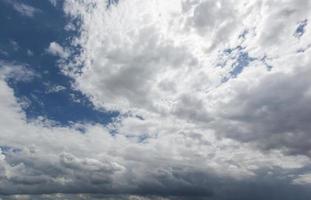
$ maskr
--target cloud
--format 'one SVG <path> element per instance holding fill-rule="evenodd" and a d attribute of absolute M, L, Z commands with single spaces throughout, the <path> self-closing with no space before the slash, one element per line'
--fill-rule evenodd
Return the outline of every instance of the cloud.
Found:
<path fill-rule="evenodd" d="M 16 11 L 20 14 L 27 17 L 33 17 L 38 13 L 42 11 L 38 9 L 29 5 L 19 2 L 14 1 L 4 0 L 4 2 L 11 5 L 15 11 Z"/>
<path fill-rule="evenodd" d="M 28 49 L 27 50 L 26 52 L 28 56 L 33 56 L 34 55 L 33 51 L 32 51 Z"/>
<path fill-rule="evenodd" d="M 28 82 L 32 80 L 36 75 L 34 71 L 28 68 L 30 67 L 26 66 L 25 66 L 7 62 L 2 60 L 0 60 L 0 66 L 1 76 L 2 80 L 13 81 L 17 81 Z"/>
<path fill-rule="evenodd" d="M 56 56 L 58 56 L 64 58 L 68 57 L 68 53 L 61 45 L 56 42 L 51 42 L 49 46 L 46 50 L 49 54 Z"/>
<path fill-rule="evenodd" d="M 301 21 L 310 17 L 308 1 L 266 1 L 260 0 L 251 2 L 243 1 L 236 2 L 228 1 L 183 1 L 175 0 L 171 4 L 164 1 L 136 2 L 123 1 L 106 11 L 105 2 L 94 1 L 92 5 L 84 2 L 68 1 L 65 5 L 65 11 L 73 17 L 81 17 L 81 35 L 73 41 L 82 47 L 82 52 L 74 61 L 84 66 L 80 72 L 71 71 L 66 65 L 62 68 L 76 80 L 75 87 L 88 95 L 97 107 L 125 112 L 133 112 L 145 119 L 150 117 L 154 120 L 169 120 L 173 117 L 191 123 L 196 127 L 204 127 L 214 130 L 218 136 L 227 137 L 244 142 L 254 143 L 263 149 L 283 148 L 290 153 L 306 155 L 310 156 L 308 133 L 309 127 L 307 122 L 311 112 L 307 108 L 310 100 L 308 94 L 310 84 L 308 80 L 310 60 L 310 49 L 299 53 L 299 49 L 305 48 L 305 44 L 311 42 L 309 27 L 305 23 L 303 37 L 298 40 L 293 34 L 301 25 Z"/>
<path fill-rule="evenodd" d="M 120 119 L 120 125 L 114 127 L 117 135 L 124 135 L 132 140 L 150 145 L 151 141 L 164 145 L 172 139 L 175 143 L 170 143 L 171 151 L 162 152 L 160 147 L 152 155 L 161 153 L 193 162 L 200 165 L 198 160 L 194 161 L 196 156 L 202 160 L 209 160 L 210 164 L 216 159 L 215 168 L 208 165 L 213 172 L 202 177 L 222 174 L 240 180 L 256 177 L 253 182 L 259 181 L 258 172 L 266 167 L 258 163 L 260 157 L 257 153 L 289 156 L 294 159 L 310 157 L 310 143 L 308 135 L 309 126 L 307 122 L 310 117 L 309 102 L 309 79 L 310 51 L 306 46 L 310 41 L 309 25 L 304 25 L 304 31 L 299 40 L 294 34 L 304 20 L 310 17 L 308 10 L 311 5 L 306 1 L 238 1 L 175 1 L 169 3 L 165 1 L 121 1 L 117 6 L 106 9 L 105 2 L 95 1 L 91 4 L 84 2 L 66 1 L 65 10 L 71 17 L 81 19 L 80 35 L 73 41 L 83 49 L 74 61 L 84 66 L 80 71 L 75 68 L 75 64 L 63 66 L 64 73 L 71 75 L 75 80 L 75 87 L 88 95 L 94 104 L 99 108 L 115 110 L 132 115 Z M 223 148 L 230 149 L 227 155 L 238 153 L 234 144 L 247 146 L 240 157 L 232 156 L 230 161 L 239 165 L 227 165 L 225 170 L 217 161 L 218 156 L 210 152 L 218 152 L 211 146 L 226 143 Z M 196 186 L 191 191 L 209 183 L 196 184 L 189 181 L 191 172 L 197 172 L 197 168 L 192 168 L 183 174 L 189 173 L 183 182 Z M 256 149 L 256 153 L 252 151 L 250 160 L 256 160 L 255 169 L 250 169 L 250 163 L 240 164 L 248 160 L 244 152 Z M 168 181 L 174 183 L 177 172 L 169 172 L 164 176 L 172 178 Z M 247 197 L 247 190 L 240 181 L 238 190 L 242 190 Z M 271 166 L 278 159 L 274 158 L 263 162 Z M 160 160 L 157 156 L 149 160 Z M 187 151 L 179 146 L 187 146 Z M 165 192 L 164 187 L 158 193 Z M 202 191 L 210 191 L 206 187 Z M 176 151 L 177 155 L 169 153 Z M 298 49 L 307 49 L 302 52 Z"/>
<path fill-rule="evenodd" d="M 48 89 L 47 93 L 58 93 L 58 92 L 66 90 L 66 87 L 65 87 L 61 85 L 57 85 L 49 86 L 49 84 L 47 84 Z"/>
<path fill-rule="evenodd" d="M 82 134 L 75 126 L 69 127 L 55 127 L 52 122 L 42 118 L 27 122 L 25 115 L 16 100 L 12 90 L 5 81 L 5 74 L 1 70 L 0 93 L 1 97 L 0 106 L 1 113 L 6 117 L 0 118 L 0 125 L 2 129 L 0 136 L 1 159 L 0 178 L 1 176 L 0 191 L 1 195 L 9 195 L 9 198 L 16 198 L 10 195 L 26 195 L 30 198 L 56 198 L 55 195 L 43 196 L 41 194 L 59 193 L 65 195 L 70 193 L 75 195 L 67 198 L 89 198 L 82 193 L 96 194 L 101 193 L 116 195 L 113 199 L 118 198 L 132 199 L 143 198 L 153 195 L 150 199 L 188 199 L 208 197 L 219 199 L 224 198 L 221 193 L 232 185 L 239 185 L 243 188 L 244 181 L 253 184 L 259 184 L 259 172 L 265 174 L 266 180 L 262 180 L 261 185 L 256 191 L 262 191 L 267 181 L 271 183 L 271 190 L 277 190 L 280 177 L 285 187 L 290 187 L 289 191 L 295 191 L 295 186 L 291 186 L 293 178 L 287 178 L 288 174 L 293 175 L 301 175 L 300 170 L 311 163 L 307 157 L 299 156 L 286 156 L 279 151 L 261 152 L 247 145 L 228 139 L 217 139 L 213 131 L 195 127 L 190 123 L 186 124 L 178 119 L 173 124 L 171 119 L 166 121 L 150 119 L 143 120 L 135 117 L 122 117 L 121 121 L 117 120 L 106 127 L 98 124 L 81 124 L 85 130 Z M 111 130 L 117 130 L 116 136 L 111 134 Z M 141 138 L 141 133 L 147 134 L 146 138 Z M 241 188 L 235 188 L 234 192 L 239 192 Z M 138 195 L 137 197 L 125 195 L 127 194 Z M 301 195 L 308 195 L 304 190 Z M 251 195 L 244 194 L 246 199 Z"/>
<path fill-rule="evenodd" d="M 74 19 L 80 19 L 79 34 L 72 42 L 73 48 L 81 46 L 81 53 L 62 63 L 62 71 L 74 80 L 74 87 L 87 95 L 98 109 L 118 110 L 121 114 L 106 126 L 98 124 L 74 124 L 68 127 L 58 127 L 44 117 L 28 121 L 6 80 L 9 75 L 5 70 L 0 71 L 0 111 L 4 117 L 0 117 L 0 149 L 0 195 L 26 195 L 30 198 L 133 199 L 202 199 L 223 200 L 272 199 L 309 199 L 311 195 L 307 187 L 310 164 L 310 141 L 308 136 L 310 113 L 310 51 L 306 44 L 311 43 L 310 26 L 304 25 L 304 34 L 298 38 L 293 35 L 303 20 L 310 17 L 308 0 L 264 1 L 229 1 L 193 0 L 153 1 L 125 0 L 107 9 L 106 2 L 101 0 L 85 1 L 67 0 L 64 5 L 64 11 Z M 51 54 L 67 59 L 70 51 L 53 41 L 47 50 Z M 250 59 L 239 67 L 238 73 L 233 73 L 238 63 L 242 53 Z M 84 127 L 82 133 L 78 127 Z"/>
<path fill-rule="evenodd" d="M 55 8 L 57 5 L 58 1 L 56 0 L 49 0 L 49 1 Z"/>
<path fill-rule="evenodd" d="M 307 67 L 311 64 L 309 60 L 306 63 L 302 62 L 294 66 L 295 70 L 289 73 L 279 72 L 271 72 L 258 80 L 257 84 L 240 87 L 244 83 L 250 81 L 250 76 L 253 80 L 252 74 L 245 74 L 242 80 L 236 80 L 232 81 L 231 88 L 236 93 L 228 102 L 220 103 L 218 106 L 224 110 L 219 113 L 221 120 L 216 120 L 214 124 L 221 123 L 217 125 L 220 132 L 242 141 L 253 141 L 262 147 L 267 149 L 274 148 L 286 148 L 289 153 L 298 154 L 305 154 L 311 157 L 309 133 L 310 128 L 308 122 L 311 116 L 311 112 L 308 108 L 308 105 L 311 101 L 309 91 L 311 90 L 309 81 L 310 71 Z M 287 67 L 290 67 L 289 62 Z"/>
<path fill-rule="evenodd" d="M 293 181 L 294 184 L 304 185 L 308 185 L 311 184 L 311 174 L 303 174 L 301 175 L 300 175 L 295 179 Z"/>

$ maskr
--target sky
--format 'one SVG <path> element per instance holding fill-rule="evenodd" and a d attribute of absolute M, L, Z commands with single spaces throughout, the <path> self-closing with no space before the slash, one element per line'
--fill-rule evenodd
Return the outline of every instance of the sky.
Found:
<path fill-rule="evenodd" d="M 0 0 L 0 200 L 83 199 L 125 200 L 311 200 L 311 44 L 311 1 L 307 0 L 87 0 Z"/>

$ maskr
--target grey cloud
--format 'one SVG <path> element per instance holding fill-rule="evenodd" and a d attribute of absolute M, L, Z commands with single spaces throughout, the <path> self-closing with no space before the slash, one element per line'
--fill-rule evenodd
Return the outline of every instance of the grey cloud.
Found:
<path fill-rule="evenodd" d="M 176 104 L 173 109 L 173 114 L 181 118 L 192 121 L 201 122 L 207 123 L 213 119 L 210 115 L 209 117 L 208 111 L 205 108 L 203 101 L 199 98 L 194 96 L 186 95 L 182 95 Z"/>
<path fill-rule="evenodd" d="M 306 0 L 299 0 L 297 1 L 268 1 L 264 3 L 268 6 L 266 8 L 264 4 L 262 4 L 262 9 L 267 13 L 266 17 L 266 21 L 263 25 L 263 30 L 260 36 L 260 43 L 263 47 L 266 46 L 274 46 L 278 45 L 284 41 L 284 35 L 290 35 L 290 29 L 293 28 L 298 21 L 304 20 L 304 18 L 307 14 L 311 6 L 310 1 Z M 283 19 L 289 19 L 286 24 Z"/>
<path fill-rule="evenodd" d="M 243 141 L 257 142 L 259 146 L 268 149 L 276 149 L 284 147 L 288 149 L 289 153 L 306 155 L 311 156 L 311 146 L 310 133 L 311 127 L 310 123 L 311 115 L 311 111 L 310 107 L 311 99 L 310 93 L 311 89 L 311 81 L 310 80 L 311 72 L 308 68 L 309 63 L 304 67 L 297 66 L 293 73 L 271 72 L 271 74 L 262 79 L 256 86 L 245 89 L 239 89 L 236 97 L 227 104 L 222 105 L 223 111 L 222 120 L 218 126 L 221 132 L 235 139 Z"/>
<path fill-rule="evenodd" d="M 78 80 L 79 87 L 88 87 L 96 89 L 99 93 L 94 98 L 95 103 L 105 101 L 108 108 L 111 101 L 118 103 L 120 107 L 124 106 L 128 108 L 133 107 L 148 107 L 151 109 L 155 109 L 157 99 L 150 101 L 153 97 L 154 85 L 158 84 L 158 88 L 163 87 L 163 84 L 157 82 L 158 79 L 161 79 L 162 74 L 169 70 L 178 69 L 179 66 L 188 63 L 195 62 L 195 60 L 190 53 L 183 48 L 175 45 L 169 40 L 165 43 L 161 44 L 161 42 L 158 30 L 150 28 L 147 28 L 140 31 L 136 37 L 130 39 L 134 39 L 132 46 L 128 47 L 127 45 L 117 49 L 108 49 L 104 47 L 99 47 L 98 52 L 105 53 L 105 57 L 98 60 L 96 58 L 92 66 L 98 66 L 89 72 L 86 68 L 84 73 Z M 91 74 L 93 78 L 90 81 L 88 85 L 84 85 L 84 80 L 89 78 Z M 93 76 L 94 70 L 98 71 L 98 76 Z M 96 99 L 101 96 L 100 100 Z"/>
<path fill-rule="evenodd" d="M 235 18 L 233 10 L 233 6 L 230 1 L 217 0 L 217 1 L 206 0 L 201 3 L 199 3 L 197 7 L 196 6 L 193 15 L 193 20 L 192 18 L 195 27 L 200 30 L 203 29 L 208 29 L 203 31 L 205 32 L 211 32 L 218 29 L 216 27 L 221 25 L 223 23 L 232 23 L 232 21 Z"/>
<path fill-rule="evenodd" d="M 100 191 L 108 191 L 112 192 L 110 186 L 112 183 L 112 178 L 114 173 L 121 170 L 121 167 L 116 164 L 107 162 L 103 162 L 93 159 L 79 159 L 72 155 L 67 153 L 59 154 L 59 162 L 55 161 L 52 155 L 45 155 L 46 159 L 39 157 L 36 155 L 28 155 L 22 151 L 17 153 L 11 152 L 5 154 L 5 159 L 6 165 L 4 173 L 0 186 L 0 193 L 5 195 L 16 194 L 33 194 L 66 193 L 97 193 Z"/>
<path fill-rule="evenodd" d="M 306 200 L 310 198 L 311 194 L 308 188 L 289 184 L 286 179 L 279 178 L 269 178 L 265 176 L 247 181 L 236 181 L 228 179 L 222 179 L 218 177 L 214 177 L 206 176 L 206 174 L 201 172 L 197 173 L 192 172 L 191 174 L 175 174 L 176 178 L 180 179 L 180 183 L 184 184 L 191 180 L 195 181 L 201 185 L 194 184 L 185 187 L 178 184 L 174 186 L 177 183 L 173 181 L 168 181 L 166 186 L 160 187 L 156 184 L 151 185 L 142 183 L 139 189 L 130 191 L 131 195 L 126 194 L 128 191 L 117 191 L 117 194 L 109 194 L 110 190 L 108 191 L 103 188 L 98 188 L 98 190 L 91 191 L 87 194 L 80 192 L 88 190 L 81 190 L 77 191 L 72 194 L 39 194 L 35 195 L 31 194 L 25 195 L 24 200 L 27 195 L 29 199 L 76 199 L 99 199 L 108 200 L 112 199 L 129 200 L 175 200 L 179 199 L 186 200 L 200 200 L 204 199 L 217 200 L 245 200 L 252 199 L 257 200 L 266 199 L 277 200 L 281 199 L 288 200 L 294 199 L 301 200 Z M 4 199 L 14 199 L 17 197 L 12 195 L 13 196 L 0 196 Z M 40 190 L 41 186 L 37 186 L 37 190 Z M 98 191 L 105 194 L 97 194 Z M 185 179 L 187 182 L 183 183 Z"/>

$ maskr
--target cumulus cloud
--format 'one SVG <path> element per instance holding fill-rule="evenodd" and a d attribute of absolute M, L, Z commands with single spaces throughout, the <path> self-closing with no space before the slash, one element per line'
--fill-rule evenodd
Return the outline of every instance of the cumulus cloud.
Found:
<path fill-rule="evenodd" d="M 170 120 L 171 116 L 191 123 L 197 127 L 204 127 L 214 130 L 218 136 L 223 136 L 244 142 L 252 142 L 265 149 L 284 148 L 288 153 L 310 155 L 309 126 L 310 112 L 307 107 L 310 102 L 308 94 L 309 84 L 310 49 L 305 45 L 311 42 L 309 27 L 306 20 L 310 17 L 310 3 L 306 1 L 263 1 L 205 1 L 176 0 L 171 3 L 165 1 L 131 2 L 125 0 L 106 11 L 105 2 L 95 1 L 91 4 L 85 2 L 67 1 L 65 11 L 70 15 L 81 19 L 81 34 L 74 42 L 82 47 L 83 51 L 74 61 L 84 66 L 78 74 L 74 65 L 63 66 L 64 71 L 74 77 L 76 87 L 89 96 L 97 107 L 125 112 L 133 112 L 140 116 L 157 120 Z M 303 29 L 298 40 L 295 34 L 303 22 Z"/>
<path fill-rule="evenodd" d="M 82 134 L 75 126 L 69 127 L 55 127 L 48 120 L 40 119 L 28 122 L 14 96 L 12 91 L 5 82 L 5 73 L 1 81 L 1 95 L 0 108 L 5 117 L 0 120 L 2 131 L 0 135 L 1 157 L 1 176 L 0 193 L 11 198 L 63 198 L 68 196 L 43 195 L 35 196 L 39 194 L 51 193 L 78 194 L 67 198 L 80 199 L 94 198 L 87 195 L 77 195 L 81 193 L 102 193 L 117 194 L 111 199 L 161 199 L 160 195 L 165 199 L 197 199 L 209 197 L 216 199 L 228 199 L 228 195 L 223 195 L 224 191 L 232 190 L 236 193 L 246 190 L 245 194 L 241 198 L 248 199 L 251 195 L 244 185 L 258 185 L 256 191 L 261 192 L 265 189 L 265 185 L 269 183 L 271 192 L 277 190 L 280 183 L 291 192 L 296 191 L 299 186 L 291 184 L 293 180 L 304 171 L 304 167 L 310 164 L 310 160 L 303 156 L 285 156 L 281 151 L 261 152 L 248 145 L 228 139 L 218 139 L 213 130 L 200 129 L 189 122 L 185 124 L 183 120 L 175 119 L 174 124 L 171 118 L 165 122 L 160 120 L 131 117 L 123 118 L 114 122 L 107 127 L 100 125 L 81 125 L 86 129 Z M 121 194 L 134 194 L 139 196 L 119 196 Z M 112 130 L 117 131 L 116 135 L 110 135 Z M 232 183 L 241 187 L 231 188 Z M 24 194 L 20 196 L 9 196 L 15 194 Z M 109 199 L 110 197 L 104 196 L 100 199 Z M 156 197 L 144 197 L 152 194 Z M 308 195 L 304 190 L 302 196 Z M 259 178 L 264 175 L 264 179 Z M 146 138 L 141 137 L 145 134 Z"/>
<path fill-rule="evenodd" d="M 56 42 L 51 42 L 49 46 L 46 50 L 46 51 L 52 55 L 57 56 L 64 58 L 68 57 L 68 53 L 61 45 Z"/>
<path fill-rule="evenodd" d="M 265 179 L 261 181 L 258 191 L 263 190 L 266 183 L 271 183 L 271 190 L 275 190 L 279 183 L 278 179 L 281 178 L 285 187 L 290 187 L 289 191 L 294 191 L 297 185 L 292 185 L 292 181 L 304 167 L 310 165 L 310 160 L 303 156 L 286 156 L 279 151 L 261 152 L 247 145 L 228 139 L 218 139 L 212 130 L 201 129 L 178 119 L 173 124 L 171 119 L 166 122 L 132 117 L 117 119 L 107 127 L 97 124 L 93 125 L 87 124 L 81 125 L 86 129 L 83 133 L 76 129 L 77 125 L 70 127 L 54 127 L 52 123 L 42 118 L 28 122 L 15 98 L 12 90 L 5 81 L 5 73 L 1 71 L 2 77 L 0 86 L 0 110 L 4 117 L 0 118 L 0 125 L 2 129 L 0 136 L 1 159 L 0 178 L 1 176 L 0 191 L 1 195 L 9 195 L 9 198 L 28 198 L 32 199 L 59 198 L 54 195 L 43 196 L 40 194 L 63 193 L 59 199 L 66 197 L 66 193 L 75 194 L 68 197 L 74 199 L 83 199 L 92 198 L 88 195 L 78 195 L 82 193 L 96 193 L 115 194 L 111 199 L 150 199 L 144 196 L 152 195 L 151 199 L 162 199 L 158 196 L 163 196 L 164 199 L 190 199 L 202 197 L 209 197 L 217 199 L 226 198 L 222 196 L 223 191 L 230 190 L 230 184 L 237 184 L 244 188 L 243 183 L 258 184 L 259 172 L 265 174 Z M 237 194 L 241 188 L 235 188 L 234 190 Z M 117 131 L 115 135 L 110 134 L 112 130 Z M 246 200 L 251 194 L 245 194 Z M 106 200 L 111 197 L 99 197 Z M 308 195 L 304 190 L 301 195 Z M 295 175 L 292 179 L 287 175 Z M 131 194 L 139 196 L 129 196 L 125 194 Z M 140 137 L 146 133 L 146 138 Z M 277 170 L 282 169 L 282 174 Z"/>
<path fill-rule="evenodd" d="M 220 132 L 233 138 L 243 141 L 255 141 L 262 147 L 267 149 L 274 148 L 287 148 L 288 153 L 299 154 L 304 154 L 310 156 L 310 137 L 309 133 L 310 127 L 308 122 L 311 116 L 311 112 L 308 107 L 311 102 L 309 93 L 311 85 L 309 81 L 310 71 L 309 67 L 311 63 L 308 60 L 305 64 L 303 61 L 296 64 L 294 71 L 289 73 L 277 72 L 273 71 L 261 78 L 258 83 L 251 85 L 241 87 L 243 83 L 250 81 L 247 72 L 242 80 L 233 80 L 231 87 L 235 92 L 232 99 L 227 102 L 223 102 L 219 104 L 222 111 L 218 112 L 222 119 L 215 121 Z M 288 63 L 287 67 L 292 66 Z"/>

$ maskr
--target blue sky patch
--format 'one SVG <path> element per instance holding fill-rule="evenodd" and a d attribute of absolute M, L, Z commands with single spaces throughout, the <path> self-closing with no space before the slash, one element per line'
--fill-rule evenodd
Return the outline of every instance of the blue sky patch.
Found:
<path fill-rule="evenodd" d="M 232 67 L 233 67 L 231 73 L 230 71 L 231 75 L 235 76 L 239 74 L 243 71 L 244 67 L 248 66 L 250 62 L 251 62 L 255 59 L 251 57 L 250 57 L 248 53 L 249 52 L 240 51 L 237 58 L 235 63 L 234 63 Z"/>
<path fill-rule="evenodd" d="M 266 68 L 269 72 L 273 67 L 273 66 L 269 64 L 269 59 L 266 55 L 261 58 L 255 57 L 250 56 L 245 47 L 243 47 L 239 45 L 233 48 L 228 48 L 223 50 L 219 55 L 219 62 L 216 67 L 220 67 L 224 68 L 226 67 L 230 68 L 229 72 L 229 76 L 224 77 L 222 81 L 222 83 L 223 83 L 229 80 L 229 79 L 237 77 L 238 75 L 242 73 L 244 69 L 250 65 L 253 61 L 258 61 L 262 63 Z M 241 35 L 243 35 L 244 36 L 239 36 L 244 38 L 248 31 L 244 31 Z"/>
<path fill-rule="evenodd" d="M 248 53 L 245 49 L 245 48 L 241 46 L 238 46 L 234 48 L 228 48 L 224 50 L 223 51 L 221 54 L 221 58 L 222 62 L 217 65 L 221 67 L 226 67 L 228 63 L 230 60 L 234 62 L 233 63 L 229 65 L 230 69 L 230 75 L 233 77 L 235 77 L 242 73 L 243 69 L 248 66 L 251 62 L 255 60 L 257 58 L 254 58 L 250 57 Z"/>
<path fill-rule="evenodd" d="M 9 86 L 13 88 L 15 96 L 21 104 L 25 112 L 28 119 L 34 119 L 41 116 L 54 121 L 63 126 L 76 122 L 100 123 L 105 124 L 111 122 L 114 117 L 118 116 L 118 112 L 112 112 L 100 111 L 95 108 L 87 97 L 79 91 L 72 89 L 71 85 L 73 80 L 61 72 L 58 66 L 58 57 L 49 54 L 46 50 L 49 46 L 51 42 L 56 42 L 64 46 L 69 45 L 72 38 L 76 33 L 64 29 L 68 19 L 64 14 L 60 2 L 55 7 L 48 1 L 15 1 L 11 2 L 4 0 L 0 0 L 0 23 L 2 27 L 0 31 L 0 60 L 7 62 L 19 64 L 34 72 L 35 75 L 31 81 L 20 81 L 13 78 L 7 80 Z M 24 5 L 24 7 L 17 7 L 16 5 Z"/>
<path fill-rule="evenodd" d="M 308 20 L 306 19 L 302 21 L 300 22 L 299 22 L 294 34 L 295 37 L 298 38 L 302 37 L 305 32 L 305 27 L 307 26 L 308 22 Z"/>

